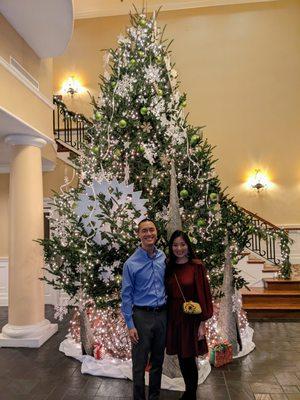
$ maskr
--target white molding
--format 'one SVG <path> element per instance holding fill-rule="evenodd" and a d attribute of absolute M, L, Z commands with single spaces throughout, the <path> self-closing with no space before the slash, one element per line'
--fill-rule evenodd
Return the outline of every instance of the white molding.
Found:
<path fill-rule="evenodd" d="M 4 142 L 9 145 L 16 146 L 20 145 L 25 146 L 31 146 L 40 148 L 44 147 L 47 143 L 45 139 L 31 135 L 20 134 L 14 133 L 15 134 L 11 134 L 7 135 L 4 139 Z"/>
<path fill-rule="evenodd" d="M 7 306 L 8 304 L 8 257 L 1 257 L 0 260 L 0 306 Z"/>
<path fill-rule="evenodd" d="M 17 121 L 27 129 L 28 129 L 28 133 L 21 133 L 25 135 L 27 135 L 25 134 L 32 135 L 38 137 L 40 137 L 45 140 L 46 140 L 46 142 L 52 145 L 55 150 L 56 150 L 57 146 L 56 148 L 55 140 L 50 137 L 47 136 L 43 133 L 35 128 L 31 125 L 26 122 L 21 118 L 0 105 L 0 111 L 4 112 L 6 114 L 13 119 Z M 21 129 L 22 128 L 19 128 L 19 134 Z M 14 132 L 12 133 L 16 133 L 18 132 Z"/>
<path fill-rule="evenodd" d="M 0 57 L 0 65 L 1 65 L 10 73 L 16 78 L 25 86 L 36 96 L 46 104 L 52 110 L 56 109 L 51 100 L 50 100 L 44 95 L 27 79 L 17 70 L 10 65 L 1 55 Z"/>
<path fill-rule="evenodd" d="M 197 8 L 210 7 L 223 6 L 256 3 L 274 2 L 279 0 L 185 0 L 187 1 L 182 1 L 164 2 L 163 6 L 160 12 L 175 10 L 180 10 Z M 76 10 L 75 6 L 75 19 L 79 19 L 101 17 L 113 16 L 122 15 L 127 15 L 129 12 L 128 4 L 124 3 L 118 7 L 111 7 L 108 0 L 106 2 L 102 2 L 98 7 L 89 7 L 83 6 L 83 10 Z M 160 2 L 153 2 L 153 4 L 149 4 L 147 8 L 149 12 L 155 11 L 160 6 Z M 83 2 L 79 4 L 84 4 Z"/>
<path fill-rule="evenodd" d="M 292 229 L 297 229 L 297 230 L 299 229 L 300 231 L 300 225 L 298 224 L 280 224 L 279 227 L 283 229 L 287 228 L 287 229 L 291 228 Z"/>

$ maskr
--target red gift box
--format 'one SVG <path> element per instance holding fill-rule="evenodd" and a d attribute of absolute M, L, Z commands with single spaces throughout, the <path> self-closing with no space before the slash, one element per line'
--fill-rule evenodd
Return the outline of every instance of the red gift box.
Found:
<path fill-rule="evenodd" d="M 93 347 L 93 352 L 94 358 L 98 360 L 102 359 L 104 354 L 103 349 L 103 348 L 102 344 L 98 343 L 95 343 Z"/>
<path fill-rule="evenodd" d="M 216 367 L 219 367 L 223 365 L 227 364 L 231 362 L 233 358 L 233 352 L 232 345 L 225 341 L 215 345 L 210 351 L 210 363 Z"/>

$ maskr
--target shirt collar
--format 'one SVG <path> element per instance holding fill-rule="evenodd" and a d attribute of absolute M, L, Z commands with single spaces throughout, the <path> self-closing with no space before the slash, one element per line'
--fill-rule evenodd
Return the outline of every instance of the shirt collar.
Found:
<path fill-rule="evenodd" d="M 156 258 L 157 255 L 159 250 L 158 250 L 156 246 L 154 246 L 154 252 L 153 257 L 149 256 L 148 252 L 140 246 L 139 246 L 138 250 L 139 250 L 141 254 L 143 254 L 144 257 L 152 259 Z"/>

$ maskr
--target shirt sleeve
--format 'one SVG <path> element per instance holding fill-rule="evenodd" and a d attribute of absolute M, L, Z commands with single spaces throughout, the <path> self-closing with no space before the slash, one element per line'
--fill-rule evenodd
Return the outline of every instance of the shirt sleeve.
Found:
<path fill-rule="evenodd" d="M 206 267 L 201 263 L 197 263 L 195 276 L 197 292 L 198 298 L 201 305 L 202 311 L 200 315 L 202 321 L 205 321 L 213 316 L 213 307 L 212 298 L 209 281 L 208 282 Z"/>
<path fill-rule="evenodd" d="M 134 325 L 132 317 L 133 295 L 133 288 L 134 290 L 132 277 L 130 273 L 129 267 L 127 263 L 125 263 L 123 268 L 122 285 L 121 297 L 122 299 L 121 310 L 125 320 L 126 324 L 129 329 L 134 328 Z"/>

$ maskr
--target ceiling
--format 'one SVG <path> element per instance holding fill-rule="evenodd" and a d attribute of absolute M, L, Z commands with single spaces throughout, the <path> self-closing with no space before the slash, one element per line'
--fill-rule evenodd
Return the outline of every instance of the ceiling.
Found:
<path fill-rule="evenodd" d="M 147 6 L 147 10 L 150 11 L 156 10 L 161 6 L 163 6 L 161 11 L 174 10 L 180 10 L 194 8 L 216 6 L 220 6 L 236 4 L 274 1 L 278 0 L 147 0 L 149 1 L 143 0 L 73 0 L 75 19 L 120 15 L 127 15 L 133 8 L 132 4 L 134 3 L 139 10 L 142 9 L 143 5 Z"/>
<path fill-rule="evenodd" d="M 65 49 L 72 35 L 73 29 L 73 9 L 72 0 L 5 0 L 0 0 L 0 12 L 9 22 L 20 35 L 35 52 L 41 58 L 52 57 L 60 55 Z"/>

